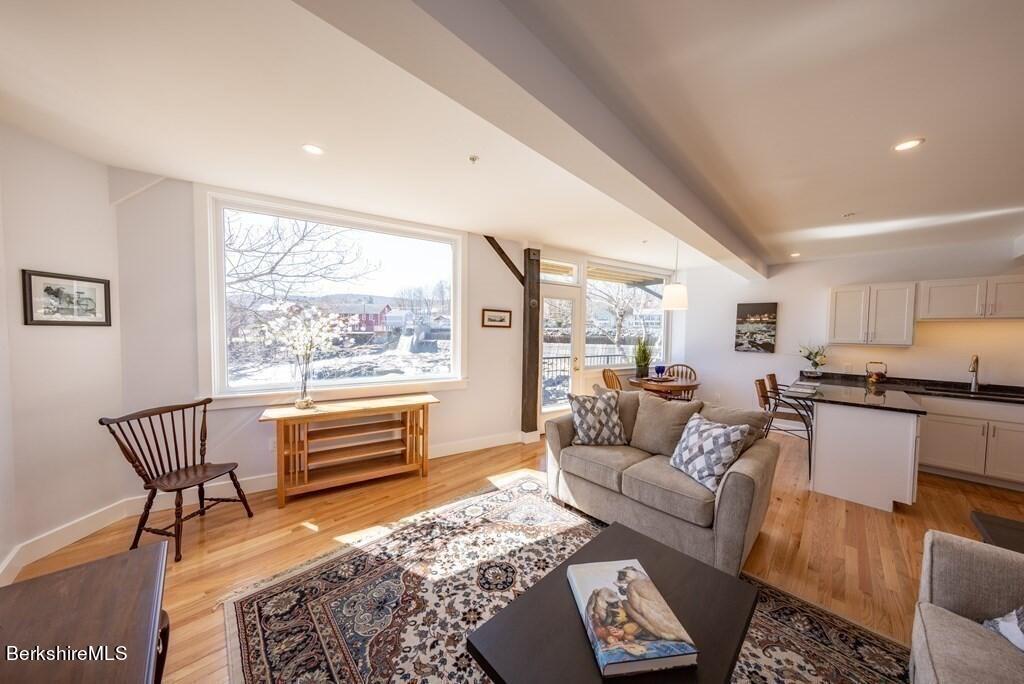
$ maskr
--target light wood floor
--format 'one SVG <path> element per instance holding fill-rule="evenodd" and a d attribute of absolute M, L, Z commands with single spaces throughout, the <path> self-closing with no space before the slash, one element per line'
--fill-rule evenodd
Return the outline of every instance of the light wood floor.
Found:
<path fill-rule="evenodd" d="M 386 524 L 512 478 L 525 469 L 543 469 L 542 446 L 511 445 L 435 460 L 428 478 L 398 477 L 295 499 L 283 511 L 276 508 L 272 491 L 249 495 L 256 517 L 247 520 L 240 506 L 224 505 L 186 524 L 182 562 L 169 562 L 164 603 L 172 622 L 172 638 L 165 681 L 226 681 L 227 671 L 223 616 L 220 602 L 228 593 L 338 547 L 376 525 Z M 747 573 L 906 644 L 909 639 L 925 529 L 933 528 L 977 538 L 968 516 L 973 509 L 1024 519 L 1024 494 L 930 475 L 921 476 L 918 503 L 889 514 L 807 491 L 805 444 L 791 437 L 774 437 L 783 447 L 768 518 L 744 569 Z M 134 530 L 136 520 L 126 518 L 22 569 L 21 580 L 126 550 Z M 152 525 L 169 523 L 170 511 L 155 513 Z M 153 535 L 145 535 L 144 544 L 158 541 Z"/>

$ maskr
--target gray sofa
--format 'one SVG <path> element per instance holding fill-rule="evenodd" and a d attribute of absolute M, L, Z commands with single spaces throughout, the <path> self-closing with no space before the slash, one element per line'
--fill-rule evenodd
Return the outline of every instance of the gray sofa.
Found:
<path fill-rule="evenodd" d="M 911 679 L 915 684 L 956 683 L 989 684 L 1024 681 L 1024 653 L 1001 635 L 982 627 L 981 621 L 1007 614 L 1024 604 L 1024 555 L 969 539 L 935 531 L 927 531 L 925 538 L 919 597 L 913 626 L 911 656 Z"/>
<path fill-rule="evenodd" d="M 762 438 L 768 415 L 762 412 L 733 410 L 696 401 L 687 403 L 688 411 L 680 415 L 680 402 L 669 402 L 648 393 L 619 392 L 619 410 L 629 446 L 584 446 L 572 444 L 575 433 L 571 414 L 548 420 L 545 426 L 548 490 L 553 497 L 606 523 L 619 522 L 734 576 L 738 574 L 758 535 L 767 510 L 779 449 L 778 444 Z M 754 429 L 751 446 L 735 461 L 714 493 L 668 463 L 688 416 L 699 411 L 710 420 L 732 425 L 751 424 Z M 644 413 L 638 417 L 641 398 L 645 403 Z"/>

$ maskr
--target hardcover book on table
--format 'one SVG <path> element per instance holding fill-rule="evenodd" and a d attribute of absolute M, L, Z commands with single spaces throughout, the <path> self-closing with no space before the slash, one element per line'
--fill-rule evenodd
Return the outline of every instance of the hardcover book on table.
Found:
<path fill-rule="evenodd" d="M 698 652 L 690 637 L 637 559 L 623 560 L 572 565 L 567 568 L 567 577 L 602 675 L 607 677 L 696 665 Z"/>

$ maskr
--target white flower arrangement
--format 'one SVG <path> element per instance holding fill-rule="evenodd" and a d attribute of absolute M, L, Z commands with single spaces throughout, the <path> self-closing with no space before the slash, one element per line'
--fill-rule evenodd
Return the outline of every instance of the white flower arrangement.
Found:
<path fill-rule="evenodd" d="M 274 315 L 263 325 L 266 345 L 280 347 L 293 356 L 300 383 L 300 396 L 296 403 L 296 408 L 309 408 L 314 404 L 308 394 L 308 384 L 312 362 L 318 354 L 325 353 L 339 346 L 351 346 L 355 342 L 354 338 L 344 336 L 353 329 L 358 320 L 356 316 L 345 316 L 325 311 L 317 307 L 279 301 L 273 305 Z"/>
<path fill-rule="evenodd" d="M 827 363 L 827 346 L 822 345 L 812 346 L 805 346 L 801 345 L 799 349 L 800 356 L 810 362 L 812 368 L 816 370 Z"/>

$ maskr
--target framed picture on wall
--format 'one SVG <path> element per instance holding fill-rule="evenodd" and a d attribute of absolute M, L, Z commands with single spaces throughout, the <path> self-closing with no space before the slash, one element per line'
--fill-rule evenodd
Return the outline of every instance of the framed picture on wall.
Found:
<path fill-rule="evenodd" d="M 512 324 L 512 314 L 511 310 L 492 309 L 482 309 L 482 326 L 496 328 L 511 328 Z"/>
<path fill-rule="evenodd" d="M 734 350 L 742 352 L 774 353 L 776 344 L 777 318 L 778 303 L 739 303 L 737 307 L 735 342 Z"/>
<path fill-rule="evenodd" d="M 29 270 L 22 270 L 24 325 L 83 326 L 111 326 L 110 301 L 110 280 Z"/>

